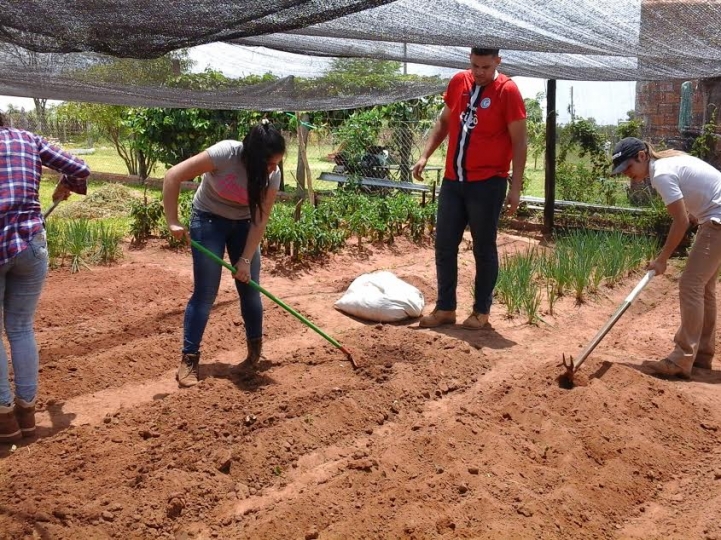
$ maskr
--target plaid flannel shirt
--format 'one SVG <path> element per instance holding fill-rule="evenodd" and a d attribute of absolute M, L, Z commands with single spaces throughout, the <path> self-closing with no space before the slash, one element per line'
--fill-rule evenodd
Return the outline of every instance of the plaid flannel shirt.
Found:
<path fill-rule="evenodd" d="M 45 228 L 39 198 L 39 189 L 43 165 L 62 173 L 61 182 L 72 191 L 84 195 L 87 189 L 87 181 L 90 171 L 85 162 L 50 145 L 44 138 L 26 131 L 0 126 L 0 265 L 5 264 L 27 248 L 31 239 Z"/>

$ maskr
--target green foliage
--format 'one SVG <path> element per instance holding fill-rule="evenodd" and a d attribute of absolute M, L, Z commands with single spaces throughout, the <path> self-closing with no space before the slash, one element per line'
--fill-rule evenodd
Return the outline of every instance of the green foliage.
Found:
<path fill-rule="evenodd" d="M 628 137 L 642 138 L 641 137 L 643 131 L 644 123 L 642 119 L 635 117 L 634 111 L 629 111 L 629 115 L 628 120 L 619 123 L 616 129 L 616 136 L 619 140 Z"/>
<path fill-rule="evenodd" d="M 200 109 L 175 109 L 155 108 L 139 109 L 133 109 L 128 119 L 128 124 L 134 134 L 140 149 L 147 154 L 155 156 L 159 162 L 169 167 L 195 155 L 219 141 L 226 139 L 239 139 L 238 111 L 227 111 Z"/>
<path fill-rule="evenodd" d="M 583 202 L 595 202 L 610 205 L 616 204 L 620 191 L 615 179 L 608 177 L 611 163 L 604 149 L 604 136 L 601 129 L 593 119 L 581 119 L 575 120 L 564 129 L 562 133 L 560 149 L 557 162 L 557 185 L 562 199 Z M 579 158 L 588 158 L 590 162 L 590 170 L 584 162 L 570 163 L 568 157 L 572 150 L 576 151 Z"/>
<path fill-rule="evenodd" d="M 708 120 L 704 125 L 701 133 L 694 141 L 691 149 L 690 154 L 699 158 L 700 159 L 707 161 L 714 157 L 716 148 L 716 142 L 717 138 L 716 133 L 716 121 L 717 109 L 714 107 Z"/>
<path fill-rule="evenodd" d="M 144 242 L 155 233 L 159 232 L 159 228 L 163 219 L 164 211 L 162 203 L 158 198 L 151 197 L 149 201 L 146 190 L 143 200 L 135 200 L 132 202 L 130 214 L 131 219 L 130 228 L 133 243 L 140 244 Z"/>
<path fill-rule="evenodd" d="M 526 110 L 527 122 L 545 123 L 541 101 L 546 98 L 544 91 L 537 94 L 536 98 L 525 98 L 524 103 Z"/>
<path fill-rule="evenodd" d="M 139 175 L 145 179 L 156 163 L 152 153 L 144 153 L 139 150 L 129 117 L 131 109 L 127 107 L 94 103 L 64 102 L 55 109 L 56 114 L 63 120 L 78 120 L 91 123 L 101 136 L 110 141 L 125 164 L 129 175 Z"/>
<path fill-rule="evenodd" d="M 418 243 L 432 233 L 435 220 L 436 204 L 420 207 L 418 200 L 407 194 L 397 194 L 386 197 L 374 197 L 344 189 L 331 197 L 325 198 L 315 207 L 309 203 L 301 203 L 296 220 L 296 208 L 289 204 L 275 204 L 265 231 L 264 246 L 269 253 L 283 253 L 298 260 L 340 250 L 351 236 L 356 237 L 358 246 L 362 247 L 364 242 L 379 242 L 392 243 L 403 234 Z"/>
<path fill-rule="evenodd" d="M 592 231 L 578 230 L 558 236 L 554 247 L 544 253 L 535 248 L 529 248 L 525 252 L 514 255 L 503 255 L 495 295 L 499 302 L 506 305 L 508 317 L 524 314 L 529 325 L 539 321 L 542 301 L 544 294 L 548 304 L 548 312 L 553 316 L 553 307 L 558 298 L 572 292 L 577 302 L 584 302 L 587 294 L 597 292 L 602 284 L 612 287 L 653 257 L 658 248 L 658 241 L 646 236 L 628 235 L 618 232 L 604 233 Z"/>
<path fill-rule="evenodd" d="M 534 168 L 538 168 L 538 158 L 545 153 L 546 141 L 546 125 L 541 104 L 541 101 L 545 98 L 545 94 L 542 92 L 537 95 L 535 99 L 529 98 L 524 99 L 524 102 L 527 114 L 527 127 L 528 141 L 531 155 L 534 159 Z"/>
<path fill-rule="evenodd" d="M 184 73 L 170 78 L 167 84 L 171 87 L 200 91 L 217 90 L 228 90 L 251 85 L 272 82 L 279 78 L 269 72 L 263 75 L 252 75 L 241 78 L 229 78 L 219 71 L 206 67 L 205 71 L 198 73 Z"/>
<path fill-rule="evenodd" d="M 257 111 L 161 108 L 135 108 L 129 110 L 125 123 L 134 136 L 137 148 L 146 155 L 152 157 L 169 168 L 199 153 L 221 140 L 230 139 L 241 140 L 250 128 L 266 117 L 280 130 L 290 129 L 293 119 L 285 113 L 279 112 L 265 113 Z M 254 75 L 236 79 L 231 79 L 210 69 L 202 73 L 194 74 L 183 74 L 168 80 L 168 86 L 196 90 L 221 90 L 274 81 L 276 77 L 270 74 L 260 76 Z"/>
<path fill-rule="evenodd" d="M 579 156 L 584 158 L 587 154 L 592 157 L 596 155 L 604 153 L 603 142 L 596 123 L 593 119 L 584 119 L 582 118 L 572 123 L 570 127 L 571 131 L 571 140 L 576 143 L 579 149 Z"/>
<path fill-rule="evenodd" d="M 101 221 L 94 221 L 84 218 L 67 220 L 57 219 L 49 219 L 46 224 L 46 229 L 50 268 L 58 268 L 64 265 L 65 260 L 69 258 L 69 266 L 71 273 L 76 273 L 84 267 L 89 269 L 89 263 L 112 264 L 122 257 L 122 250 L 120 246 L 123 234 L 118 228 Z"/>
<path fill-rule="evenodd" d="M 336 58 L 332 62 L 327 72 L 320 77 L 307 79 L 295 78 L 294 82 L 297 93 L 310 95 L 322 91 L 324 95 L 338 96 L 361 92 L 376 92 L 390 89 L 400 84 L 414 82 L 423 82 L 427 84 L 441 84 L 441 78 L 434 76 L 402 75 L 400 62 L 358 58 Z"/>
<path fill-rule="evenodd" d="M 96 235 L 97 241 L 94 254 L 94 260 L 100 264 L 109 265 L 115 262 L 122 257 L 122 250 L 120 246 L 123 237 L 123 233 L 118 228 L 100 221 L 97 225 L 97 231 Z"/>
<path fill-rule="evenodd" d="M 179 74 L 189 72 L 194 62 L 190 58 L 187 50 L 182 49 L 154 59 L 140 59 L 105 57 L 104 61 L 92 64 L 73 74 L 75 78 L 93 83 L 122 84 L 136 86 L 151 86 L 164 85 Z"/>
<path fill-rule="evenodd" d="M 337 132 L 337 137 L 339 141 L 339 147 L 345 158 L 350 165 L 352 170 L 359 167 L 363 156 L 371 146 L 377 145 L 378 138 L 382 127 L 382 114 L 380 110 L 373 108 L 372 109 L 358 110 L 353 113 L 346 119 Z"/>
<path fill-rule="evenodd" d="M 192 203 L 195 192 L 193 191 L 181 191 L 179 195 L 178 208 L 178 217 L 180 222 L 184 227 L 189 228 L 192 210 Z M 170 248 L 176 249 L 186 245 L 183 240 L 177 240 L 171 233 L 165 220 L 161 217 L 157 226 L 160 236 L 166 239 Z"/>
<path fill-rule="evenodd" d="M 566 162 L 560 162 L 557 167 L 556 174 L 556 181 L 557 193 L 561 200 L 578 201 L 590 201 L 594 199 L 596 188 L 593 175 L 589 169 L 582 163 L 574 164 Z"/>
<path fill-rule="evenodd" d="M 501 303 L 506 304 L 508 317 L 513 317 L 523 312 L 527 317 L 528 324 L 534 324 L 538 320 L 541 301 L 541 292 L 536 283 L 535 278 L 540 260 L 536 249 L 530 249 L 523 253 L 513 255 L 506 253 L 503 257 L 499 271 L 499 278 L 496 286 L 495 293 Z"/>
<path fill-rule="evenodd" d="M 69 220 L 64 231 L 68 254 L 71 260 L 70 265 L 71 273 L 75 273 L 79 271 L 82 266 L 88 267 L 85 259 L 85 255 L 89 248 L 93 246 L 95 241 L 95 231 L 91 226 L 89 220 L 85 219 Z"/>

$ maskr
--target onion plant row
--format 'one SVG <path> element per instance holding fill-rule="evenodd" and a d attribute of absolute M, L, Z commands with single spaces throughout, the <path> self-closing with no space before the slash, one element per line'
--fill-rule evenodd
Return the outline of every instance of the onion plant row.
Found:
<path fill-rule="evenodd" d="M 613 287 L 652 258 L 658 250 L 658 243 L 655 238 L 643 236 L 633 236 L 618 232 L 600 232 L 578 230 L 558 237 L 553 247 L 545 248 L 533 247 L 516 254 L 504 254 L 500 262 L 499 276 L 495 291 L 495 295 L 499 302 L 506 305 L 508 317 L 523 316 L 530 325 L 540 320 L 543 297 L 547 300 L 548 314 L 553 315 L 554 305 L 559 297 L 572 295 L 579 304 L 585 302 L 589 294 L 596 294 L 602 286 Z"/>
<path fill-rule="evenodd" d="M 111 264 L 122 257 L 121 243 L 123 238 L 123 232 L 120 228 L 102 221 L 93 221 L 84 219 L 57 220 L 49 219 L 46 224 L 49 261 L 51 267 L 56 268 L 68 264 L 71 272 L 77 272 L 90 264 Z"/>

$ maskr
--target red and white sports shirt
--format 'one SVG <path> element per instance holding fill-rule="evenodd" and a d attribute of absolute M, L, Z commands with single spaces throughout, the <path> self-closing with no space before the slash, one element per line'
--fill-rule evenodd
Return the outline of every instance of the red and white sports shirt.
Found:
<path fill-rule="evenodd" d="M 449 128 L 449 143 L 446 157 L 445 178 L 460 181 L 480 181 L 499 176 L 508 177 L 512 155 L 512 145 L 508 127 L 509 123 L 527 118 L 524 102 L 516 84 L 504 74 L 498 74 L 492 83 L 484 87 L 476 86 L 470 70 L 456 74 L 449 83 L 443 100 L 452 112 Z"/>

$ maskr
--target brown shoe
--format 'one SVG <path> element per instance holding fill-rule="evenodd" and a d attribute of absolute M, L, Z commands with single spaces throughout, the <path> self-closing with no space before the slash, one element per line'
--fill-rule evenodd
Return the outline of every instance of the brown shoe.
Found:
<path fill-rule="evenodd" d="M 231 368 L 231 374 L 239 374 L 246 375 L 255 371 L 261 358 L 263 338 L 259 338 L 247 340 L 247 349 L 248 353 L 246 359 L 238 365 Z"/>
<path fill-rule="evenodd" d="M 669 359 L 665 358 L 659 361 L 644 361 L 641 366 L 650 370 L 655 375 L 663 377 L 676 377 L 690 379 L 691 377 L 692 366 L 690 365 L 686 368 L 681 367 Z"/>
<path fill-rule="evenodd" d="M 179 387 L 191 387 L 197 385 L 199 381 L 199 365 L 200 353 L 194 354 L 183 354 L 180 365 L 176 374 L 176 379 L 178 383 Z"/>
<path fill-rule="evenodd" d="M 14 408 L 10 405 L 5 406 L 0 406 L 0 443 L 11 443 L 16 442 L 22 439 L 22 434 L 15 415 Z"/>
<path fill-rule="evenodd" d="M 15 407 L 14 412 L 23 437 L 31 437 L 35 435 L 35 400 L 28 402 L 16 397 L 15 402 Z"/>
<path fill-rule="evenodd" d="M 444 310 L 434 309 L 432 313 L 421 318 L 418 325 L 423 328 L 432 328 L 447 324 L 455 324 L 456 320 L 456 314 L 455 310 Z"/>
<path fill-rule="evenodd" d="M 713 357 L 701 357 L 697 356 L 693 363 L 693 367 L 696 368 L 711 370 L 712 368 L 712 363 Z"/>
<path fill-rule="evenodd" d="M 462 327 L 468 329 L 480 329 L 488 325 L 489 325 L 489 314 L 483 314 L 473 311 L 469 317 L 462 323 Z"/>

